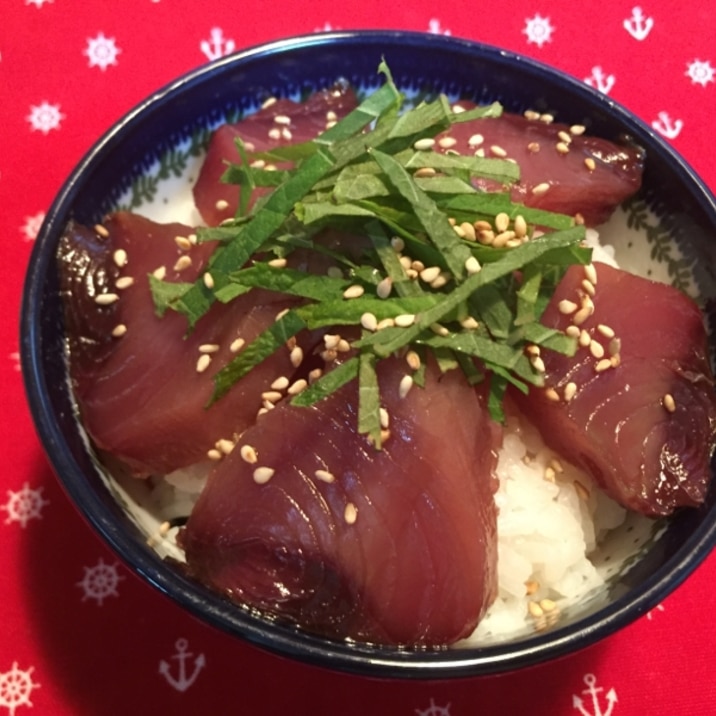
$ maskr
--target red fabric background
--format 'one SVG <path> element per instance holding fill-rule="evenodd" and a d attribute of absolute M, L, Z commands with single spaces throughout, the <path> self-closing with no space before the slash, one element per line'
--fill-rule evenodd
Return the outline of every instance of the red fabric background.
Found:
<path fill-rule="evenodd" d="M 716 189 L 716 171 L 710 150 L 716 105 L 715 6 L 708 2 L 676 5 L 665 0 L 650 0 L 638 12 L 633 0 L 576 3 L 565 0 L 515 0 L 509 3 L 469 3 L 459 0 L 441 8 L 420 0 L 381 3 L 371 0 L 346 6 L 321 0 L 302 5 L 241 4 L 224 0 L 124 0 L 121 4 L 71 0 L 4 0 L 0 25 L 0 200 L 4 229 L 0 301 L 5 317 L 0 325 L 0 383 L 4 468 L 0 473 L 0 716 L 151 714 L 301 714 L 466 716 L 470 714 L 633 716 L 644 714 L 716 714 L 713 653 L 716 556 L 710 559 L 662 605 L 619 634 L 564 661 L 505 676 L 430 683 L 383 682 L 335 674 L 280 659 L 233 640 L 194 620 L 129 572 L 87 526 L 62 493 L 41 451 L 25 405 L 18 360 L 17 320 L 23 276 L 39 220 L 70 170 L 102 132 L 145 96 L 183 72 L 209 61 L 201 46 L 217 27 L 236 49 L 264 41 L 318 30 L 386 27 L 450 33 L 525 53 L 585 80 L 601 67 L 609 95 L 664 132 L 667 114 L 674 130 L 669 139 L 711 187 Z M 185 645 L 189 673 L 201 654 L 204 664 L 186 690 L 177 690 L 161 672 L 160 662 L 169 661 L 174 677 L 178 672 L 177 650 Z M 59 125 L 44 130 L 28 119 L 43 102 L 60 113 Z M 82 581 L 103 572 L 112 580 L 103 599 L 89 596 Z M 86 53 L 101 34 L 118 53 L 103 60 Z M 524 30 L 537 15 L 553 28 L 539 43 Z M 23 520 L 14 508 L 23 495 L 35 498 L 36 511 Z M 640 13 L 647 35 L 642 38 L 632 18 Z M 584 692 L 592 682 L 595 699 Z"/>

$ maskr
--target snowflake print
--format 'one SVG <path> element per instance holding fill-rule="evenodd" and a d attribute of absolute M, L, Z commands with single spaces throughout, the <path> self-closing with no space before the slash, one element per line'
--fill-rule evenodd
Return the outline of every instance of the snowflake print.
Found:
<path fill-rule="evenodd" d="M 714 75 L 716 74 L 716 70 L 711 66 L 709 61 L 703 61 L 696 59 L 689 63 L 686 74 L 691 80 L 693 84 L 699 84 L 704 87 L 710 82 L 714 82 Z"/>
<path fill-rule="evenodd" d="M 26 672 L 18 668 L 17 662 L 13 662 L 11 670 L 0 674 L 0 706 L 6 707 L 9 711 L 9 716 L 15 716 L 15 709 L 19 706 L 25 705 L 32 707 L 30 696 L 33 689 L 39 688 L 39 684 L 33 682 L 31 674 L 35 667 L 30 667 Z"/>
<path fill-rule="evenodd" d="M 443 707 L 437 706 L 432 698 L 431 698 L 429 707 L 424 710 L 416 709 L 415 712 L 418 716 L 450 716 L 450 703 Z"/>
<path fill-rule="evenodd" d="M 38 234 L 41 226 L 45 218 L 45 212 L 39 212 L 32 216 L 25 216 L 25 224 L 20 228 L 26 241 L 34 241 Z"/>
<path fill-rule="evenodd" d="M 543 17 L 537 14 L 532 18 L 526 19 L 526 25 L 522 32 L 527 36 L 527 42 L 536 44 L 541 48 L 547 42 L 551 42 L 551 36 L 555 29 L 551 24 L 548 17 Z"/>
<path fill-rule="evenodd" d="M 60 111 L 59 105 L 50 104 L 46 101 L 36 106 L 32 104 L 30 114 L 26 119 L 30 124 L 33 131 L 37 130 L 47 135 L 51 130 L 60 128 L 61 121 L 66 117 Z"/>
<path fill-rule="evenodd" d="M 16 522 L 20 523 L 21 527 L 25 528 L 31 519 L 41 519 L 43 508 L 50 503 L 42 497 L 42 486 L 35 490 L 31 489 L 26 481 L 19 492 L 7 491 L 8 497 L 8 502 L 0 507 L 7 512 L 7 516 L 5 520 L 5 524 Z"/>
<path fill-rule="evenodd" d="M 117 586 L 120 580 L 124 578 L 117 572 L 117 565 L 106 565 L 101 558 L 98 563 L 93 567 L 84 567 L 85 574 L 82 580 L 76 584 L 83 589 L 82 602 L 91 599 L 96 600 L 99 606 L 102 606 L 104 600 L 111 596 L 118 597 Z"/>
<path fill-rule="evenodd" d="M 117 55 L 122 51 L 115 45 L 115 39 L 105 37 L 101 31 L 96 37 L 87 39 L 87 48 L 82 52 L 89 58 L 88 67 L 98 67 L 104 72 L 109 65 L 117 65 Z"/>

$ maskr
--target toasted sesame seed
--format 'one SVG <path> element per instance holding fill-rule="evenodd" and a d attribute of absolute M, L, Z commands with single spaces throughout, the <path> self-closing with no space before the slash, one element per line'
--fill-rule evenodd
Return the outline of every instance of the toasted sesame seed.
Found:
<path fill-rule="evenodd" d="M 550 113 L 544 113 L 539 116 L 539 120 L 546 124 L 551 124 L 554 120 L 554 116 Z"/>
<path fill-rule="evenodd" d="M 468 316 L 459 321 L 463 328 L 467 330 L 474 330 L 478 328 L 479 324 L 477 320 L 472 316 Z"/>
<path fill-rule="evenodd" d="M 528 143 L 527 148 L 531 153 L 536 153 L 540 151 L 540 146 L 539 142 L 533 141 Z"/>
<path fill-rule="evenodd" d="M 356 506 L 352 503 L 348 503 L 345 507 L 344 512 L 344 519 L 347 524 L 351 525 L 355 523 L 357 519 L 357 510 Z"/>
<path fill-rule="evenodd" d="M 119 300 L 119 296 L 115 293 L 106 293 L 97 295 L 94 300 L 96 304 L 103 306 L 107 306 L 114 303 Z"/>
<path fill-rule="evenodd" d="M 675 412 L 676 408 L 676 404 L 673 396 L 669 392 L 662 397 L 662 403 L 665 409 L 670 413 Z"/>
<path fill-rule="evenodd" d="M 545 599 L 540 600 L 539 604 L 542 610 L 546 613 L 553 612 L 557 607 L 556 603 L 552 600 L 548 598 L 543 598 Z"/>
<path fill-rule="evenodd" d="M 543 182 L 536 185 L 532 188 L 532 195 L 539 196 L 544 194 L 550 189 L 550 184 L 546 182 Z"/>
<path fill-rule="evenodd" d="M 417 272 L 419 273 L 425 269 L 426 268 L 425 264 L 421 261 L 417 260 L 412 260 L 411 263 L 411 268 Z"/>
<path fill-rule="evenodd" d="M 96 233 L 100 236 L 104 238 L 108 238 L 110 234 L 108 230 L 104 225 L 100 224 L 95 224 L 94 229 Z"/>
<path fill-rule="evenodd" d="M 399 394 L 400 398 L 405 398 L 409 392 L 413 385 L 413 378 L 409 375 L 404 375 L 399 384 Z"/>
<path fill-rule="evenodd" d="M 221 439 L 216 443 L 216 447 L 222 454 L 227 455 L 231 453 L 235 447 L 235 443 L 231 440 L 227 439 Z"/>
<path fill-rule="evenodd" d="M 377 323 L 376 330 L 379 331 L 385 328 L 393 327 L 395 326 L 395 322 L 393 318 L 388 317 L 388 318 L 383 319 Z"/>
<path fill-rule="evenodd" d="M 595 160 L 591 157 L 588 157 L 584 159 L 584 163 L 586 167 L 590 172 L 595 170 L 596 166 L 596 164 Z"/>
<path fill-rule="evenodd" d="M 271 403 L 276 403 L 282 399 L 283 395 L 280 391 L 274 390 L 269 390 L 261 393 L 261 398 L 263 401 L 267 401 Z"/>
<path fill-rule="evenodd" d="M 436 176 L 437 172 L 433 167 L 419 167 L 414 173 L 414 178 L 430 178 Z"/>
<path fill-rule="evenodd" d="M 479 242 L 485 245 L 490 245 L 494 242 L 495 236 L 494 231 L 490 230 L 492 229 L 485 230 L 484 229 L 479 232 L 478 237 Z"/>
<path fill-rule="evenodd" d="M 243 444 L 240 449 L 240 455 L 242 459 L 246 462 L 250 464 L 255 464 L 258 460 L 258 456 L 256 451 L 254 447 L 248 444 Z"/>
<path fill-rule="evenodd" d="M 379 409 L 380 423 L 381 427 L 385 429 L 389 428 L 390 419 L 388 411 L 384 407 L 380 407 Z"/>
<path fill-rule="evenodd" d="M 586 330 L 582 329 L 579 333 L 579 337 L 578 342 L 581 347 L 589 347 L 592 341 L 592 337 Z"/>
<path fill-rule="evenodd" d="M 434 279 L 430 284 L 431 288 L 436 289 L 442 288 L 449 281 L 451 277 L 449 273 L 445 272 L 441 272 L 439 276 Z"/>
<path fill-rule="evenodd" d="M 585 278 L 581 281 L 581 286 L 585 293 L 592 297 L 596 294 L 595 288 L 592 282 Z"/>
<path fill-rule="evenodd" d="M 560 130 L 557 135 L 561 142 L 565 142 L 563 143 L 568 144 L 572 141 L 572 136 L 567 132 L 563 130 Z"/>
<path fill-rule="evenodd" d="M 500 233 L 495 236 L 491 246 L 499 248 L 504 246 L 510 241 L 515 238 L 515 234 L 513 230 L 508 230 Z"/>
<path fill-rule="evenodd" d="M 470 136 L 468 140 L 468 146 L 472 148 L 476 147 L 480 145 L 484 142 L 484 135 L 477 133 Z"/>
<path fill-rule="evenodd" d="M 185 251 L 191 249 L 192 245 L 188 238 L 189 237 L 179 235 L 174 237 L 174 241 L 176 245 L 180 250 Z"/>
<path fill-rule="evenodd" d="M 525 219 L 522 215 L 517 215 L 514 220 L 513 225 L 513 229 L 517 238 L 522 238 L 527 235 L 528 229 L 527 223 Z"/>
<path fill-rule="evenodd" d="M 577 124 L 576 125 L 572 125 L 569 130 L 572 135 L 578 136 L 583 134 L 586 130 L 585 126 Z"/>
<path fill-rule="evenodd" d="M 613 367 L 611 360 L 605 358 L 598 361 L 595 366 L 595 372 L 599 373 L 604 371 L 612 367 Z"/>
<path fill-rule="evenodd" d="M 288 387 L 287 392 L 289 395 L 293 396 L 297 395 L 306 389 L 308 385 L 308 381 L 304 379 L 298 379 L 292 384 Z"/>
<path fill-rule="evenodd" d="M 121 290 L 130 287 L 134 282 L 134 278 L 130 276 L 124 276 L 117 279 L 115 283 L 116 288 Z"/>
<path fill-rule="evenodd" d="M 539 582 L 533 580 L 529 580 L 525 582 L 526 594 L 529 595 L 536 593 L 539 590 L 540 586 Z"/>
<path fill-rule="evenodd" d="M 490 152 L 497 157 L 503 158 L 507 157 L 507 151 L 499 145 L 491 145 L 490 148 Z"/>
<path fill-rule="evenodd" d="M 245 344 L 245 340 L 242 338 L 237 338 L 230 344 L 229 349 L 231 353 L 236 353 L 241 350 L 241 349 Z"/>
<path fill-rule="evenodd" d="M 253 473 L 253 478 L 254 482 L 261 485 L 265 484 L 272 478 L 275 473 L 275 470 L 269 467 L 263 466 L 255 469 Z"/>
<path fill-rule="evenodd" d="M 209 366 L 211 362 L 211 356 L 208 354 L 202 354 L 198 359 L 196 365 L 196 372 L 203 373 Z"/>
<path fill-rule="evenodd" d="M 408 327 L 414 324 L 416 318 L 415 314 L 400 314 L 394 318 L 395 325 L 399 327 Z"/>
<path fill-rule="evenodd" d="M 275 258 L 269 261 L 268 260 L 268 265 L 274 268 L 282 268 L 286 267 L 287 263 L 287 259 L 282 257 L 278 257 L 280 258 Z"/>
<path fill-rule="evenodd" d="M 565 334 L 573 338 L 577 338 L 581 335 L 581 331 L 578 327 L 574 325 L 569 325 L 565 330 Z"/>
<path fill-rule="evenodd" d="M 375 315 L 369 312 L 367 312 L 361 315 L 361 326 L 367 330 L 372 332 L 376 330 L 377 324 L 377 319 Z"/>
<path fill-rule="evenodd" d="M 543 479 L 554 484 L 556 480 L 556 473 L 553 467 L 549 466 L 544 468 L 543 475 Z"/>
<path fill-rule="evenodd" d="M 213 353 L 218 352 L 220 348 L 219 344 L 211 343 L 212 344 L 206 343 L 208 344 L 201 344 L 198 349 L 200 353 Z"/>
<path fill-rule="evenodd" d="M 351 350 L 351 346 L 349 342 L 345 338 L 341 338 L 336 347 L 336 351 L 343 353 L 349 352 Z"/>
<path fill-rule="evenodd" d="M 128 258 L 127 252 L 123 249 L 118 249 L 113 252 L 113 260 L 116 266 L 123 268 L 127 264 Z"/>
<path fill-rule="evenodd" d="M 558 153 L 562 154 L 566 154 L 569 153 L 570 149 L 568 144 L 564 142 L 559 142 L 555 145 Z"/>
<path fill-rule="evenodd" d="M 215 461 L 221 460 L 223 456 L 221 452 L 215 448 L 213 448 L 207 451 L 207 456 L 210 460 Z"/>
<path fill-rule="evenodd" d="M 540 113 L 534 110 L 527 109 L 523 114 L 524 117 L 529 120 L 538 120 L 540 117 Z"/>
<path fill-rule="evenodd" d="M 566 384 L 563 393 L 564 399 L 567 403 L 572 400 L 576 394 L 577 390 L 577 386 L 575 382 L 570 382 Z"/>
<path fill-rule="evenodd" d="M 528 604 L 528 609 L 529 613 L 533 618 L 537 619 L 544 616 L 544 612 L 538 603 L 531 600 Z"/>
<path fill-rule="evenodd" d="M 558 302 L 558 309 L 561 314 L 565 315 L 569 315 L 573 313 L 577 310 L 578 306 L 575 302 L 567 299 L 564 299 Z"/>
<path fill-rule="evenodd" d="M 438 323 L 434 323 L 430 325 L 430 330 L 437 335 L 445 337 L 450 334 L 448 328 Z"/>
<path fill-rule="evenodd" d="M 467 258 L 464 265 L 468 275 L 473 275 L 480 272 L 481 268 L 482 268 L 477 258 L 471 255 L 471 256 Z"/>
<path fill-rule="evenodd" d="M 158 280 L 160 280 L 160 281 L 164 279 L 166 275 L 166 268 L 165 266 L 161 266 L 154 270 L 152 275 Z"/>
<path fill-rule="evenodd" d="M 504 212 L 501 212 L 496 215 L 495 220 L 495 227 L 497 231 L 501 233 L 505 231 L 509 228 L 510 222 L 510 218 L 508 214 Z"/>
<path fill-rule="evenodd" d="M 303 360 L 303 349 L 299 346 L 295 346 L 290 353 L 290 361 L 293 366 L 296 367 L 300 366 Z"/>
<path fill-rule="evenodd" d="M 476 241 L 477 235 L 475 228 L 473 224 L 469 222 L 464 222 L 460 224 L 460 226 L 463 232 L 463 238 L 470 241 Z"/>
<path fill-rule="evenodd" d="M 572 320 L 574 324 L 578 326 L 585 322 L 591 315 L 593 311 L 593 308 L 589 306 L 584 306 L 574 313 Z"/>
<path fill-rule="evenodd" d="M 211 289 L 215 288 L 214 287 L 214 281 L 213 277 L 210 273 L 206 272 L 203 276 L 203 282 L 206 288 Z"/>
<path fill-rule="evenodd" d="M 615 336 L 614 330 L 610 327 L 604 324 L 599 324 L 597 327 L 597 331 L 603 336 L 610 339 Z"/>
<path fill-rule="evenodd" d="M 177 260 L 173 267 L 174 271 L 180 272 L 188 268 L 192 265 L 192 258 L 187 255 L 183 255 Z"/>
<path fill-rule="evenodd" d="M 453 227 L 454 232 L 461 238 L 465 238 L 465 231 L 461 225 L 454 224 Z"/>
<path fill-rule="evenodd" d="M 435 144 L 435 139 L 427 137 L 418 140 L 413 144 L 413 148 L 417 151 L 424 151 L 429 150 L 433 148 Z"/>
<path fill-rule="evenodd" d="M 550 387 L 545 390 L 545 395 L 550 401 L 557 402 L 560 400 L 560 396 L 556 389 L 552 387 Z"/>
<path fill-rule="evenodd" d="M 415 350 L 411 350 L 406 354 L 405 358 L 408 365 L 412 370 L 418 370 L 421 365 L 421 359 L 419 354 Z"/>
<path fill-rule="evenodd" d="M 322 376 L 323 372 L 320 368 L 315 368 L 309 372 L 308 376 L 308 380 L 309 384 L 313 384 L 316 381 Z"/>
<path fill-rule="evenodd" d="M 280 391 L 284 390 L 288 387 L 290 383 L 289 379 L 285 376 L 281 376 L 272 382 L 270 386 L 272 390 Z"/>
<path fill-rule="evenodd" d="M 546 369 L 544 363 L 543 359 L 538 355 L 534 355 L 530 358 L 530 362 L 534 369 L 539 373 L 544 373 Z"/>
<path fill-rule="evenodd" d="M 384 299 L 388 298 L 392 290 L 392 279 L 388 276 L 383 279 L 377 284 L 376 289 L 376 293 L 379 298 Z"/>
<path fill-rule="evenodd" d="M 448 149 L 453 147 L 457 144 L 457 140 L 451 136 L 443 136 L 438 141 L 439 146 L 444 149 Z"/>
<path fill-rule="evenodd" d="M 334 474 L 327 470 L 321 469 L 317 469 L 314 473 L 315 478 L 322 482 L 329 483 L 333 483 L 336 479 Z"/>
<path fill-rule="evenodd" d="M 439 276 L 441 270 L 439 266 L 429 266 L 431 267 L 424 268 L 419 274 L 421 280 L 427 283 L 431 283 L 433 280 Z"/>
<path fill-rule="evenodd" d="M 405 243 L 403 239 L 399 237 L 393 237 L 391 240 L 391 245 L 395 252 L 399 252 L 403 251 L 405 247 Z"/>
<path fill-rule="evenodd" d="M 126 334 L 127 330 L 127 326 L 124 324 L 117 324 L 112 330 L 111 335 L 114 337 L 121 337 Z"/>
<path fill-rule="evenodd" d="M 610 340 L 608 347 L 608 351 L 611 356 L 616 356 L 620 353 L 621 349 L 621 339 L 615 337 Z"/>

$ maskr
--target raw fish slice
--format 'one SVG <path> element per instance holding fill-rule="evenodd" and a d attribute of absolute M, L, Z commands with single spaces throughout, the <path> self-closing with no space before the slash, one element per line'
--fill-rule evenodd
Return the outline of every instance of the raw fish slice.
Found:
<path fill-rule="evenodd" d="M 355 381 L 309 409 L 282 403 L 265 415 L 241 437 L 237 445 L 253 447 L 259 458 L 255 464 L 245 461 L 238 446 L 213 472 L 180 537 L 192 575 L 237 601 L 280 615 L 312 631 L 330 636 L 391 644 L 440 646 L 469 635 L 491 602 L 496 592 L 496 510 L 493 498 L 496 443 L 499 435 L 480 401 L 457 370 L 442 376 L 430 369 L 425 389 L 414 388 L 401 400 L 398 384 L 405 373 L 405 363 L 394 358 L 379 365 L 381 394 L 390 418 L 390 437 L 378 452 L 356 430 L 356 386 Z M 276 471 L 264 485 L 254 481 L 266 467 Z"/>
<path fill-rule="evenodd" d="M 98 447 L 126 463 L 138 475 L 169 472 L 204 459 L 219 439 L 229 439 L 253 423 L 262 402 L 261 395 L 277 375 L 290 375 L 294 370 L 287 350 L 282 349 L 255 369 L 250 380 L 242 380 L 225 399 L 206 409 L 213 389 L 212 375 L 233 357 L 230 345 L 240 337 L 248 343 L 273 321 L 286 302 L 275 294 L 252 291 L 227 304 L 216 303 L 187 336 L 187 319 L 171 310 L 162 318 L 156 317 L 146 275 L 165 265 L 169 281 L 194 281 L 214 247 L 205 243 L 180 251 L 174 238 L 189 236 L 193 229 L 179 224 L 160 225 L 134 214 L 116 213 L 106 219 L 107 238 L 88 228 L 70 224 L 63 238 L 60 253 L 67 328 L 70 342 L 70 371 L 83 424 Z M 95 295 L 115 292 L 119 299 L 107 305 L 97 305 Z M 179 272 L 173 268 L 181 257 L 191 257 L 191 265 Z M 134 284 L 118 290 L 115 284 L 120 277 L 133 277 Z M 126 264 L 120 268 L 114 259 L 118 250 L 126 252 Z M 196 368 L 203 354 L 211 364 L 202 373 Z M 116 326 L 127 326 L 124 336 L 111 335 Z"/>
<path fill-rule="evenodd" d="M 643 164 L 641 151 L 634 147 L 617 145 L 604 139 L 583 134 L 573 134 L 567 125 L 527 119 L 521 116 L 506 113 L 499 118 L 486 118 L 455 124 L 446 135 L 458 140 L 449 150 L 469 155 L 482 149 L 487 157 L 505 156 L 515 160 L 520 168 L 520 180 L 511 190 L 511 200 L 533 207 L 574 216 L 579 213 L 588 225 L 598 225 L 607 220 L 617 205 L 640 189 Z M 550 187 L 543 193 L 534 189 L 540 185 Z M 483 183 L 489 191 L 501 188 Z"/>
<path fill-rule="evenodd" d="M 542 352 L 546 375 L 546 390 L 532 389 L 528 396 L 513 394 L 520 407 L 540 429 L 545 442 L 571 462 L 591 472 L 603 489 L 623 506 L 650 515 L 668 515 L 680 506 L 694 506 L 703 502 L 710 479 L 709 461 L 716 443 L 716 405 L 705 331 L 700 312 L 695 303 L 675 288 L 629 274 L 606 265 L 594 264 L 597 274 L 593 314 L 578 326 L 591 340 L 590 347 L 580 347 L 573 359 L 547 350 Z M 563 331 L 581 317 L 576 313 L 560 313 L 559 304 L 563 299 L 583 305 L 585 270 L 581 267 L 571 267 L 560 284 L 541 321 Z"/>
<path fill-rule="evenodd" d="M 327 128 L 327 124 L 346 115 L 357 103 L 353 91 L 345 87 L 337 87 L 331 90 L 316 92 L 304 102 L 296 102 L 286 99 L 279 99 L 236 124 L 220 126 L 212 136 L 207 154 L 198 179 L 193 190 L 196 205 L 204 221 L 211 226 L 217 225 L 223 220 L 234 217 L 238 206 L 239 186 L 221 183 L 221 178 L 229 163 L 240 163 L 240 156 L 235 143 L 239 136 L 251 151 L 263 151 L 280 146 L 312 140 Z M 260 188 L 255 190 L 252 201 L 269 190 Z M 278 123 L 275 118 L 288 118 L 290 123 Z"/>

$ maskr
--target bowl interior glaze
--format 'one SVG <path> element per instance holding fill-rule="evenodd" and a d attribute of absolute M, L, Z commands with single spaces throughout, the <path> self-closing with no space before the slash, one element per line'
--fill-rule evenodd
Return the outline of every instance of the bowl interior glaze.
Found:
<path fill-rule="evenodd" d="M 615 102 L 579 82 L 535 62 L 497 49 L 445 36 L 382 31 L 333 33 L 280 41 L 232 55 L 190 73 L 155 94 L 120 121 L 91 150 L 68 179 L 50 210 L 35 245 L 26 280 L 22 314 L 22 363 L 30 406 L 44 448 L 67 493 L 90 523 L 134 570 L 193 614 L 227 632 L 269 650 L 326 667 L 381 677 L 443 678 L 502 672 L 559 657 L 603 638 L 648 611 L 678 585 L 705 558 L 716 540 L 714 490 L 702 508 L 681 512 L 666 524 L 663 533 L 614 575 L 607 592 L 571 611 L 550 632 L 524 634 L 512 641 L 437 652 L 410 651 L 334 642 L 312 636 L 238 607 L 190 581 L 147 544 L 147 537 L 97 467 L 76 421 L 66 375 L 63 326 L 55 261 L 58 239 L 68 219 L 93 224 L 130 197 L 138 176 L 155 176 L 159 159 L 176 146 L 193 147 L 218 123 L 256 108 L 268 95 L 299 96 L 343 79 L 367 89 L 378 84 L 378 61 L 384 56 L 399 87 L 408 92 L 441 92 L 482 102 L 499 100 L 511 112 L 530 108 L 555 114 L 561 122 L 585 124 L 590 133 L 616 140 L 628 138 L 646 149 L 644 187 L 626 215 L 629 223 L 643 206 L 656 227 L 669 238 L 677 253 L 665 262 L 665 271 L 687 270 L 689 287 L 703 301 L 710 328 L 713 323 L 712 300 L 716 292 L 716 209 L 712 195 L 688 167 L 659 137 Z"/>

